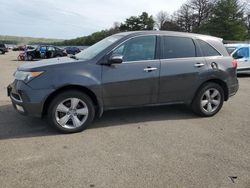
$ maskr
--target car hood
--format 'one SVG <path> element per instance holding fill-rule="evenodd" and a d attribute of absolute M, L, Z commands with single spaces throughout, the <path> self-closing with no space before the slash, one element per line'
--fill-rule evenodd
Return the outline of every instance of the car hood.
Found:
<path fill-rule="evenodd" d="M 23 64 L 18 67 L 18 70 L 23 71 L 29 71 L 35 69 L 47 68 L 47 67 L 60 65 L 70 63 L 78 62 L 80 60 L 72 59 L 74 58 L 65 57 L 61 57 L 59 58 L 55 58 L 43 60 L 32 62 L 27 62 Z"/>

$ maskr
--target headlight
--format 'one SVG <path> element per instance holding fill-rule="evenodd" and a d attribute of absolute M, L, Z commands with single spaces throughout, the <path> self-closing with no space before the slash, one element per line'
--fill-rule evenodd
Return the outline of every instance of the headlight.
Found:
<path fill-rule="evenodd" d="M 16 80 L 24 81 L 26 83 L 33 79 L 34 78 L 40 76 L 43 72 L 44 71 L 36 72 L 38 71 L 34 72 L 30 72 L 20 71 L 16 71 L 14 75 Z"/>

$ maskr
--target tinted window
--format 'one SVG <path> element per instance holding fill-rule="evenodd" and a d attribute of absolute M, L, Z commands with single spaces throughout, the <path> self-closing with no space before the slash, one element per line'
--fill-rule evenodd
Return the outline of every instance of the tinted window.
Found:
<path fill-rule="evenodd" d="M 40 49 L 41 52 L 45 52 L 46 50 L 46 46 L 41 46 Z"/>
<path fill-rule="evenodd" d="M 195 46 L 193 40 L 189 38 L 181 37 L 165 36 L 164 39 L 164 59 L 177 58 L 183 58 L 192 57 L 196 57 L 196 51 Z"/>
<path fill-rule="evenodd" d="M 238 59 L 244 58 L 248 58 L 249 56 L 249 48 L 245 47 L 239 49 L 233 54 L 233 58 Z"/>
<path fill-rule="evenodd" d="M 114 49 L 113 55 L 122 55 L 123 57 L 123 61 L 127 62 L 132 61 L 152 60 L 155 59 L 155 52 L 156 40 L 156 36 L 140 36 L 142 37 L 138 37 L 131 39 L 128 41 L 124 43 L 115 50 Z"/>
<path fill-rule="evenodd" d="M 206 42 L 202 40 L 198 40 L 200 39 L 197 40 L 204 55 L 205 56 L 220 56 L 221 54 L 209 44 Z"/>
<path fill-rule="evenodd" d="M 55 51 L 55 48 L 53 47 L 48 47 L 48 51 Z"/>

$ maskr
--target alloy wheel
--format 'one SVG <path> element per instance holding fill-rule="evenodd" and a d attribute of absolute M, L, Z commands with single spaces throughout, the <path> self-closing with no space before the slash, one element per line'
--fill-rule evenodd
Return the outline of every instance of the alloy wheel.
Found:
<path fill-rule="evenodd" d="M 217 89 L 213 88 L 209 88 L 209 89 L 205 91 L 201 98 L 201 102 L 200 103 L 202 110 L 206 112 L 207 113 L 212 113 L 217 110 L 221 103 L 221 95 L 219 91 Z"/>
<path fill-rule="evenodd" d="M 69 129 L 74 129 L 82 126 L 86 121 L 88 117 L 89 111 L 88 107 L 84 101 L 80 99 L 76 98 L 68 98 L 60 103 L 57 107 L 55 113 L 56 120 L 58 124 L 64 128 Z"/>

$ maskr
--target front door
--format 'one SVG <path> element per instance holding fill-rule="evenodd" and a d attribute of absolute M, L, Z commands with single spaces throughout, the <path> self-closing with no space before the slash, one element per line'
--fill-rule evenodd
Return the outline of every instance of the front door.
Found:
<path fill-rule="evenodd" d="M 159 78 L 160 65 L 160 61 L 156 57 L 156 49 L 157 43 L 156 36 L 151 35 L 149 36 L 138 36 L 134 38 L 130 39 L 125 42 L 121 44 L 114 50 L 113 49 L 112 55 L 119 55 L 123 56 L 123 63 L 119 64 L 107 65 L 103 65 L 102 70 L 102 86 L 103 100 L 105 108 L 109 108 L 126 107 L 133 106 L 144 105 L 156 102 Z"/>

